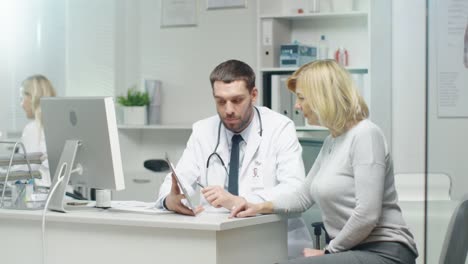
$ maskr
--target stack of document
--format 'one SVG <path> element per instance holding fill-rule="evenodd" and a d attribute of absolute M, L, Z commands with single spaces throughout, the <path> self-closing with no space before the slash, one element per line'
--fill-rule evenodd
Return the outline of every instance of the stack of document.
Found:
<path fill-rule="evenodd" d="M 31 171 L 31 174 L 24 166 L 29 162 L 29 164 L 42 164 L 42 158 L 45 154 L 38 152 L 33 153 L 29 153 L 26 158 L 23 154 L 14 154 L 12 160 L 11 165 L 22 165 L 21 170 L 15 169 L 10 170 L 10 173 L 7 179 L 11 181 L 21 180 L 25 180 L 33 178 L 42 178 L 40 171 L 36 170 Z M 10 162 L 11 156 L 0 156 L 0 180 L 5 180 L 5 179 Z"/>
<path fill-rule="evenodd" d="M 41 179 L 42 177 L 41 173 L 37 170 L 29 172 L 30 171 L 24 171 L 20 170 L 22 171 L 10 171 L 8 178 L 9 181 L 24 180 L 31 179 L 31 177 L 34 178 Z M 6 177 L 6 171 L 1 170 L 0 173 L 0 181 L 4 181 Z"/>
<path fill-rule="evenodd" d="M 41 164 L 42 162 L 42 158 L 44 154 L 40 152 L 32 152 L 34 153 L 29 153 L 27 154 L 27 158 L 25 158 L 24 154 L 14 154 L 13 156 L 12 165 L 26 165 L 28 160 L 30 164 Z M 11 156 L 9 155 L 7 156 L 0 156 L 0 166 L 7 166 L 9 165 Z"/>
<path fill-rule="evenodd" d="M 131 212 L 135 213 L 154 214 L 166 214 L 171 213 L 173 212 L 162 209 L 159 209 L 155 207 L 155 202 L 130 201 L 112 201 L 111 204 L 111 208 L 108 210 L 115 211 Z"/>

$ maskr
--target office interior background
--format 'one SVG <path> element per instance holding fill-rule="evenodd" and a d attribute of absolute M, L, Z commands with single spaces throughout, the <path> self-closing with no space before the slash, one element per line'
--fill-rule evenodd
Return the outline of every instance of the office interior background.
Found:
<path fill-rule="evenodd" d="M 222 61 L 233 58 L 245 61 L 256 70 L 261 106 L 265 87 L 262 78 L 266 71 L 261 61 L 262 41 L 262 21 L 270 5 L 308 12 L 308 1 L 272 1 L 267 4 L 252 0 L 246 0 L 244 7 L 211 9 L 206 7 L 213 1 L 195 0 L 196 16 L 189 26 L 171 26 L 163 25 L 161 0 L 0 0 L 0 128 L 2 139 L 19 137 L 27 121 L 19 102 L 19 89 L 21 81 L 29 75 L 40 73 L 48 77 L 61 96 L 116 96 L 124 94 L 129 87 L 136 85 L 141 89 L 144 78 L 162 81 L 161 125 L 133 127 L 120 125 L 119 134 L 127 190 L 113 194 L 115 199 L 154 201 L 165 173 L 156 173 L 145 170 L 142 164 L 145 159 L 163 158 L 165 152 L 174 157 L 180 157 L 191 131 L 191 123 L 216 113 L 208 77 L 213 67 Z M 449 50 L 463 47 L 463 39 L 452 44 L 443 36 L 464 36 L 468 15 L 468 1 L 444 0 L 354 0 L 355 15 L 307 21 L 291 20 L 300 29 L 315 23 L 308 38 L 318 42 L 321 29 L 330 36 L 330 55 L 339 44 L 348 48 L 350 64 L 354 67 L 366 70 L 363 91 L 371 107 L 371 118 L 383 129 L 391 148 L 395 173 L 410 192 L 423 195 L 419 201 L 410 198 L 401 202 L 404 215 L 416 237 L 420 253 L 418 263 L 436 263 L 454 204 L 468 193 L 468 140 L 465 140 L 468 129 L 468 93 L 468 69 L 458 72 L 458 82 L 452 81 L 456 87 L 448 88 L 445 74 L 451 63 Z M 322 138 L 323 130 L 298 129 L 303 138 Z M 450 194 L 449 200 L 430 197 L 448 187 Z M 450 26 L 447 17 L 463 25 L 463 29 Z M 449 186 L 439 181 L 440 175 L 447 175 L 450 180 Z M 355 41 L 364 43 L 362 48 L 352 46 Z M 443 98 L 444 92 L 453 94 L 452 99 Z M 354 37 L 363 39 L 353 39 L 347 31 L 358 32 Z M 456 15 L 446 13 L 454 9 L 458 10 Z M 309 32 L 298 32 L 296 36 L 305 35 Z M 344 43 L 333 43 L 334 37 Z M 429 208 L 424 211 L 425 199 Z M 453 19 L 458 13 L 460 20 Z"/>

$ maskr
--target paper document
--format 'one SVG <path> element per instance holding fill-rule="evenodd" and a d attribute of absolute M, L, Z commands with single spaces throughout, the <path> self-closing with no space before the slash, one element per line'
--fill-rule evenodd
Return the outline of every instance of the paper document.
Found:
<path fill-rule="evenodd" d="M 10 181 L 23 180 L 27 180 L 32 178 L 36 178 L 41 179 L 42 177 L 40 171 L 36 170 L 31 171 L 31 174 L 29 171 L 21 170 L 15 171 L 13 170 L 9 172 L 8 179 Z M 3 181 L 5 180 L 7 172 L 2 169 L 0 169 L 0 180 Z"/>
<path fill-rule="evenodd" d="M 12 161 L 12 165 L 18 165 L 27 164 L 27 160 L 31 164 L 41 164 L 42 162 L 42 158 L 44 154 L 40 152 L 33 152 L 27 154 L 27 158 L 24 157 L 24 154 L 14 154 Z M 9 155 L 5 156 L 0 156 L 0 166 L 9 166 L 11 157 L 12 156 Z"/>
<path fill-rule="evenodd" d="M 132 212 L 136 213 L 155 214 L 164 214 L 173 213 L 172 211 L 168 211 L 163 209 L 156 208 L 155 206 L 155 202 L 130 201 L 112 201 L 110 206 L 112 207 L 107 210 L 116 211 Z"/>

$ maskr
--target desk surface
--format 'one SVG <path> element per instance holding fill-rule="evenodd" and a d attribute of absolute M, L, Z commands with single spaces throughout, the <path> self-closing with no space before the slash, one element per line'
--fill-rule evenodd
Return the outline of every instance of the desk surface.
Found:
<path fill-rule="evenodd" d="M 276 215 L 265 215 L 249 218 L 239 218 L 229 219 L 227 213 L 215 213 L 203 212 L 196 216 L 186 216 L 172 213 L 160 214 L 147 214 L 131 213 L 92 208 L 79 208 L 67 213 L 47 212 L 46 217 L 46 222 L 59 222 L 82 223 L 125 226 L 158 227 L 180 229 L 203 230 L 221 231 L 260 224 L 276 222 L 284 219 L 280 216 Z M 42 210 L 20 210 L 0 209 L 0 219 L 10 219 L 42 221 Z"/>

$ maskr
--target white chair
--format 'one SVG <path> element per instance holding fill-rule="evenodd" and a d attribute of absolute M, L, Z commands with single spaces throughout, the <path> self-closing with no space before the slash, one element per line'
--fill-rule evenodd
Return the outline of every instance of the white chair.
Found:
<path fill-rule="evenodd" d="M 425 184 L 427 184 L 428 195 L 427 200 L 433 201 L 436 200 L 451 200 L 451 188 L 452 182 L 450 176 L 446 174 L 442 173 L 431 173 L 427 174 L 427 183 L 426 181 L 424 173 L 400 173 L 395 175 L 395 187 L 397 191 L 399 200 L 402 201 L 424 201 Z"/>

